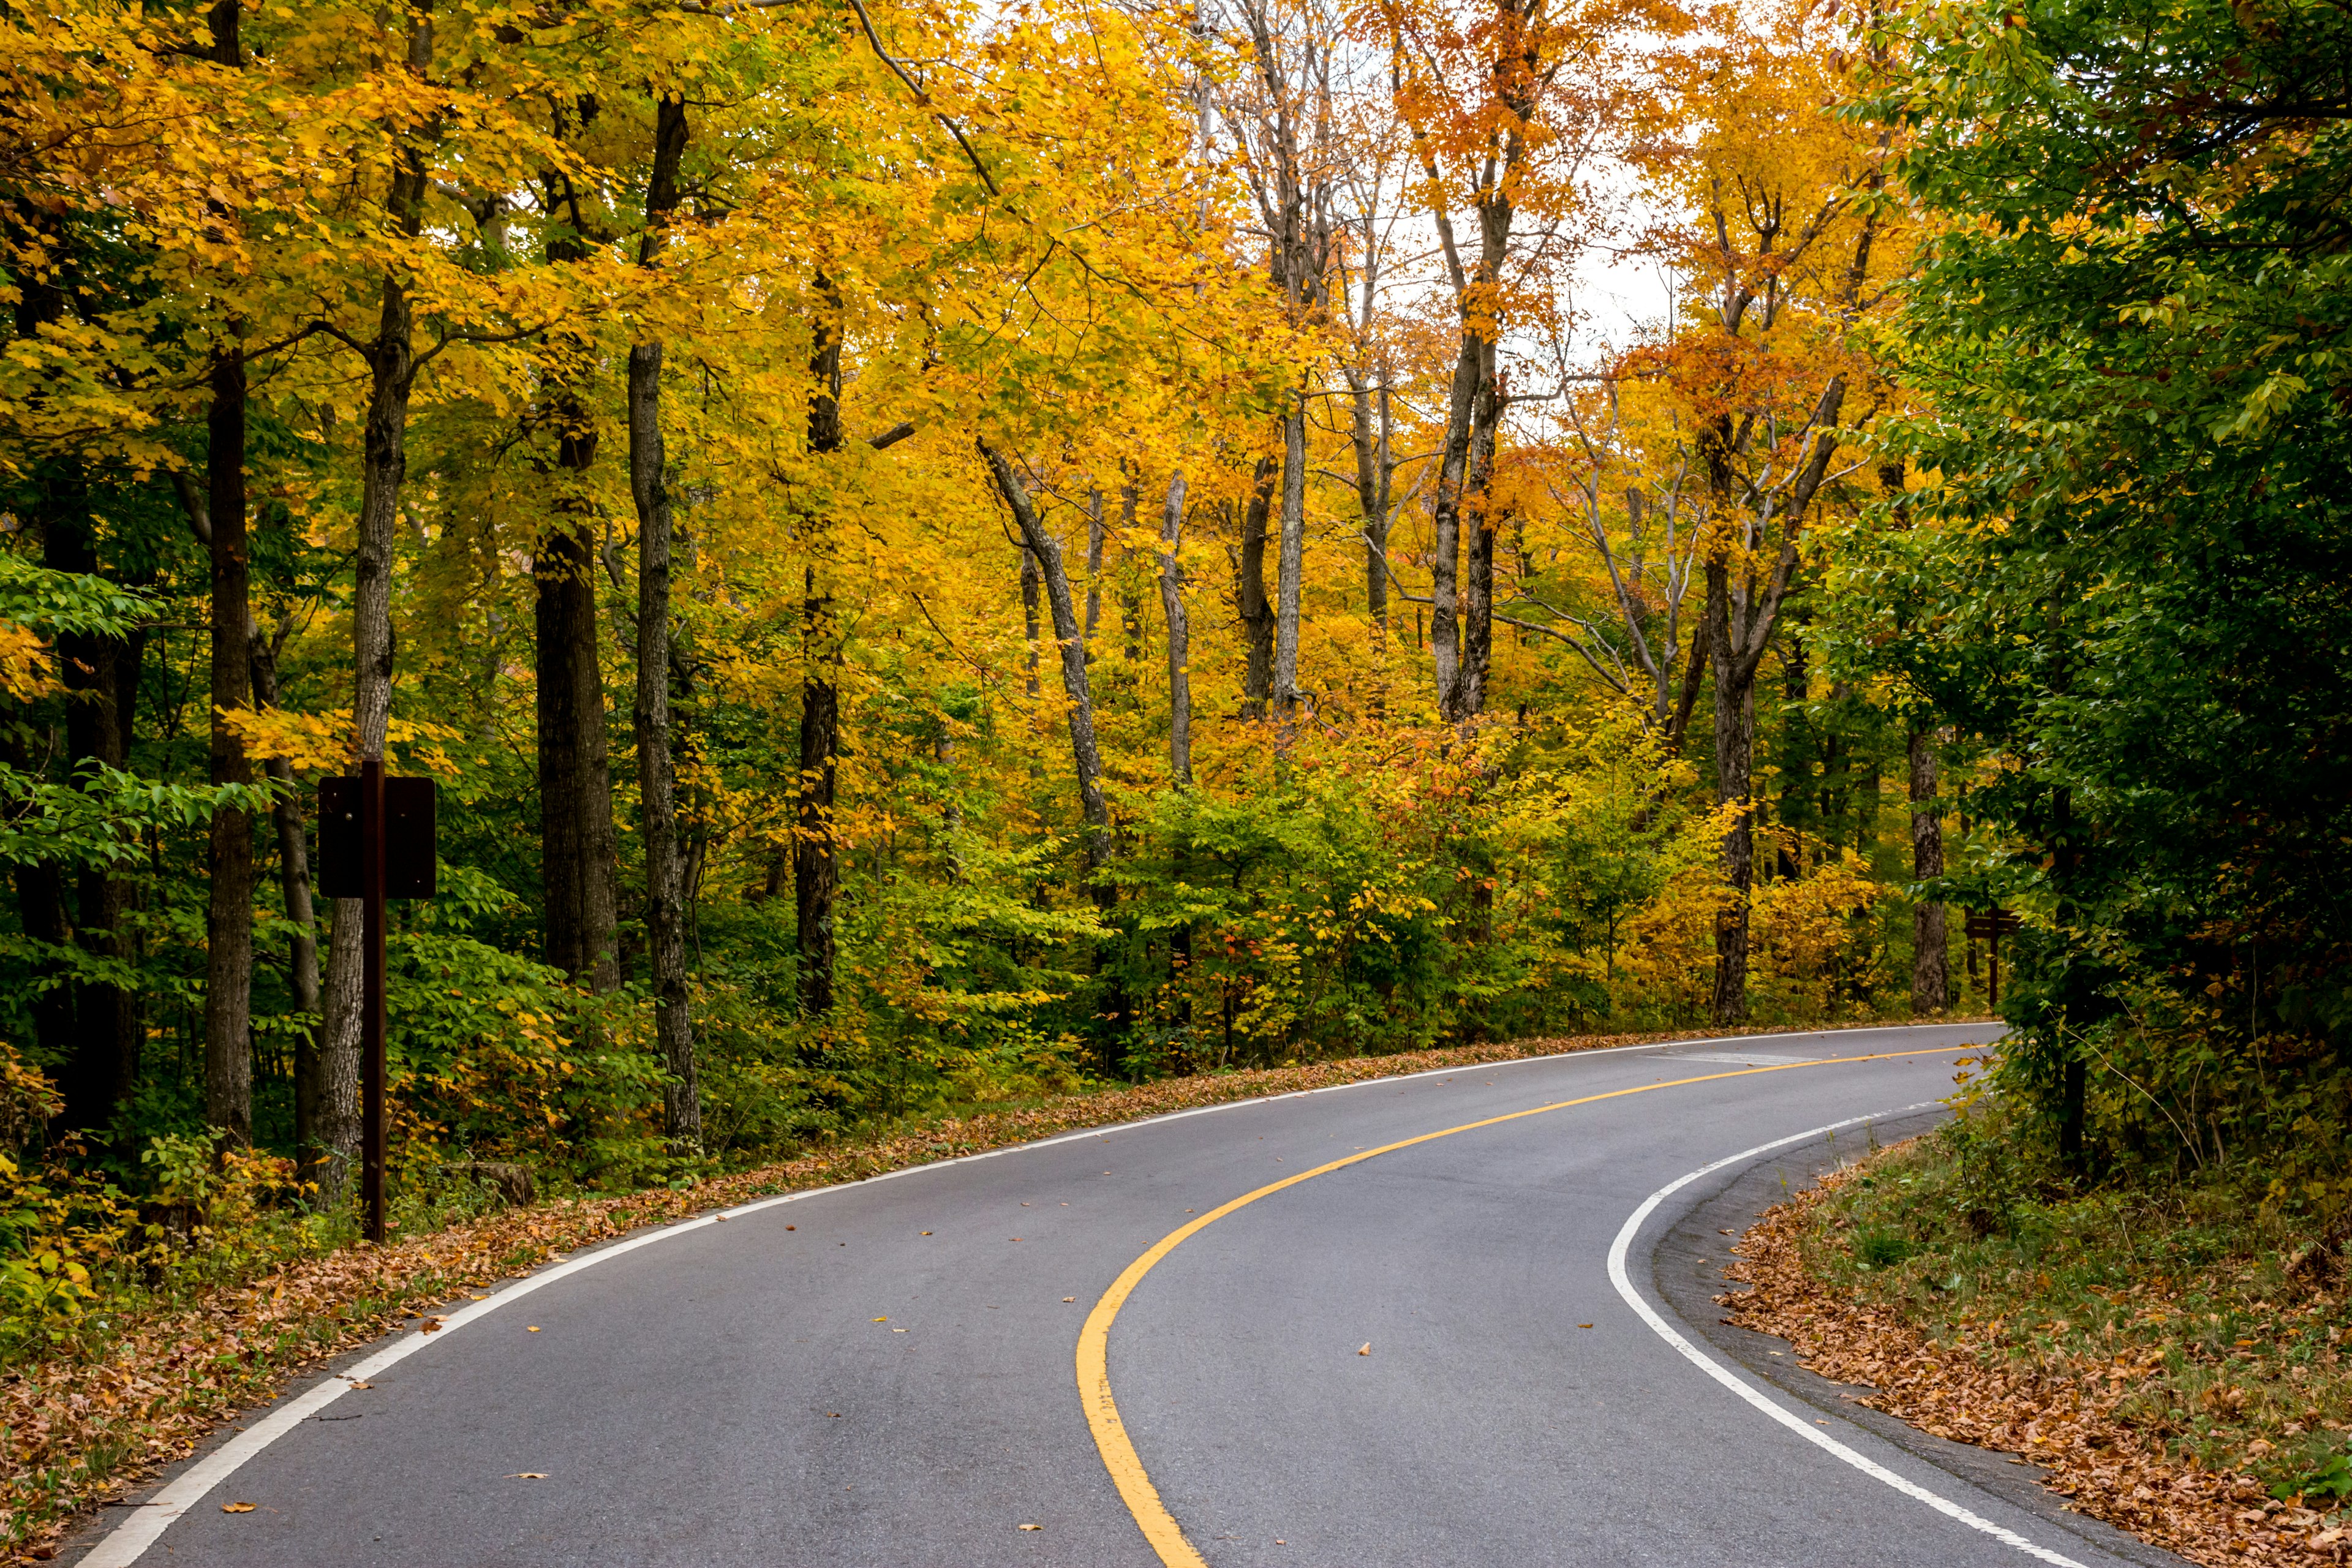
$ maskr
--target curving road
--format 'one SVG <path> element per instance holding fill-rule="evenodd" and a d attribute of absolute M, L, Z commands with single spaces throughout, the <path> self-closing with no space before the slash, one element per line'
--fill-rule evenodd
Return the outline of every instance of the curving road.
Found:
<path fill-rule="evenodd" d="M 1727 1231 L 1844 1153 L 1929 1125 L 1977 1025 L 1722 1040 L 1525 1061 L 1251 1102 L 1034 1144 L 647 1232 L 507 1285 L 434 1334 L 389 1340 L 229 1431 L 135 1508 L 115 1508 L 75 1545 L 86 1566 L 760 1565 L 1385 1568 L 1391 1564 L 1794 1565 L 1865 1568 L 2177 1562 L 2054 1506 L 2024 1468 L 1926 1438 L 1847 1402 L 1712 1309 Z"/>

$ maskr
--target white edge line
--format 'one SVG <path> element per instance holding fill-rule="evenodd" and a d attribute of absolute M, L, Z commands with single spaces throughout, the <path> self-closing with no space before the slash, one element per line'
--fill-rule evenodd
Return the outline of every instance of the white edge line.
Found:
<path fill-rule="evenodd" d="M 1628 1218 L 1617 1235 L 1608 1257 L 1608 1272 L 1615 1289 L 1653 1331 L 1694 1364 L 1757 1409 L 1828 1453 L 1888 1486 L 1948 1517 L 2056 1568 L 2085 1568 L 2075 1560 L 2042 1546 L 1895 1472 L 1827 1434 L 1808 1419 L 1789 1410 L 1696 1346 L 1675 1328 L 1633 1289 L 1627 1273 L 1627 1255 L 1637 1232 L 1664 1199 L 1682 1188 L 1714 1173 L 1779 1149 L 1863 1123 L 1923 1110 L 1939 1102 L 1928 1101 L 1868 1116 L 1852 1118 L 1755 1146 L 1693 1171 L 1651 1194 Z"/>
<path fill-rule="evenodd" d="M 719 1220 L 917 1173 L 1150 1127 L 1188 1118 L 1348 1089 L 1491 1069 L 1697 1045 L 1804 1037 L 1784 1033 L 1600 1047 L 1364 1079 L 1235 1100 L 913 1165 L 850 1182 L 775 1195 L 674 1223 L 591 1249 L 496 1289 L 487 1298 L 443 1316 L 436 1332 L 412 1331 L 273 1409 L 174 1478 L 79 1559 L 76 1568 L 131 1568 L 164 1531 L 263 1449 L 342 1396 L 352 1382 L 370 1380 L 425 1345 L 558 1279 L 652 1243 L 711 1226 Z M 1923 1026 L 1862 1026 L 1847 1029 L 1813 1031 L 1817 1035 L 1919 1029 Z M 1674 1186 L 1654 1195 L 1632 1224 L 1637 1225 Z M 1924 1026 L 1929 1028 L 2000 1027 L 1997 1024 Z M 1673 1331 L 1653 1317 L 1653 1326 L 1674 1339 Z M 1625 1291 L 1612 1252 L 1612 1274 Z M 1687 1183 L 1729 1161 L 1688 1176 Z M 1618 1240 L 1621 1253 L 1631 1229 Z M 1814 1136 L 1820 1130 L 1781 1142 Z"/>

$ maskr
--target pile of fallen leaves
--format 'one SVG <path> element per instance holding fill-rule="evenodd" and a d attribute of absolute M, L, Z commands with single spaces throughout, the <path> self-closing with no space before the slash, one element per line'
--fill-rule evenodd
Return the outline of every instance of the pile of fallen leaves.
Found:
<path fill-rule="evenodd" d="M 948 1120 L 884 1138 L 825 1148 L 798 1159 L 706 1182 L 687 1191 L 662 1189 L 500 1212 L 382 1247 L 358 1247 L 289 1264 L 244 1285 L 221 1288 L 190 1303 L 110 1314 L 102 1349 L 11 1369 L 0 1382 L 0 1432 L 5 1432 L 5 1531 L 0 1542 L 21 1561 L 46 1560 L 58 1533 L 77 1515 L 192 1450 L 207 1431 L 232 1414 L 268 1401 L 288 1381 L 324 1358 L 365 1343 L 446 1299 L 644 1226 L 667 1223 L 766 1194 L 819 1187 L 1062 1133 L 1216 1103 L 1434 1069 L 1706 1035 L 1684 1031 L 1649 1035 L 1536 1039 L 1170 1079 Z"/>
<path fill-rule="evenodd" d="M 2257 1476 L 2239 1468 L 2208 1469 L 2117 1413 L 2164 1363 L 2162 1352 L 2142 1346 L 2112 1358 L 2059 1345 L 2067 1321 L 2038 1325 L 2060 1334 L 2020 1335 L 2013 1321 L 1938 1321 L 1931 1332 L 1916 1310 L 1829 1278 L 1840 1203 L 1859 1183 L 1901 1161 L 1906 1146 L 1898 1145 L 1769 1211 L 1734 1249 L 1742 1260 L 1728 1272 L 1750 1288 L 1718 1298 L 1736 1324 L 1786 1339 L 1804 1365 L 1830 1379 L 1868 1387 L 1864 1402 L 1937 1436 L 2000 1451 L 2046 1469 L 2045 1485 L 2070 1499 L 2069 1506 L 2201 1563 L 2343 1562 L 2352 1557 L 2352 1531 L 2335 1527 L 2326 1513 L 2269 1495 Z M 2266 1454 L 2273 1445 L 2256 1438 L 2249 1454 Z"/>

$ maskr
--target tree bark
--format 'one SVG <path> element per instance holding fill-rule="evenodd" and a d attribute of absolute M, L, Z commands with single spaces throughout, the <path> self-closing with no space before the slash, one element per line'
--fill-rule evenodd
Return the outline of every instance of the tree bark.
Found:
<path fill-rule="evenodd" d="M 633 345 L 628 363 L 629 471 L 639 535 L 636 675 L 633 714 L 647 879 L 646 929 L 657 1044 L 668 1072 L 664 1087 L 666 1135 L 675 1146 L 698 1147 L 701 1138 L 701 1118 L 685 954 L 685 890 L 677 830 L 670 711 L 672 506 L 665 480 L 666 454 L 660 406 L 664 343 L 655 339 Z M 660 231 L 678 204 L 677 174 L 688 131 L 684 98 L 666 92 L 656 100 L 654 160 L 648 184 L 639 265 L 649 268 L 657 264 Z"/>
<path fill-rule="evenodd" d="M 1087 584 L 1083 633 L 1085 644 L 1090 654 L 1098 626 L 1102 596 L 1100 581 L 1106 539 L 1106 529 L 1102 493 L 1097 489 L 1089 493 L 1087 568 Z"/>
<path fill-rule="evenodd" d="M 1731 686 L 1725 667 L 1729 660 L 1717 658 L 1715 740 L 1718 804 L 1738 803 L 1738 813 L 1720 844 L 1725 887 L 1716 922 L 1717 963 L 1710 1015 L 1717 1026 L 1735 1026 L 1747 1016 L 1746 986 L 1749 955 L 1750 910 L 1754 875 L 1753 854 L 1752 750 L 1754 734 L 1753 681 L 1738 686 L 1738 697 L 1727 702 L 1722 693 Z"/>
<path fill-rule="evenodd" d="M 390 605 L 396 523 L 405 468 L 405 431 L 415 371 L 413 340 L 414 303 L 403 275 L 389 270 L 382 281 L 378 332 L 366 350 L 371 388 L 362 442 L 362 482 L 355 568 L 354 743 L 362 761 L 383 757 L 395 651 Z M 362 900 L 335 900 L 320 1067 L 319 1135 L 323 1151 L 319 1183 L 321 1206 L 339 1205 L 358 1156 L 361 1138 L 360 1062 L 362 942 Z M 385 207 L 400 232 L 412 237 L 421 233 L 427 175 L 421 139 L 400 147 Z M 430 66 L 433 47 L 430 11 L 422 5 L 408 38 L 407 66 L 421 79 Z"/>
<path fill-rule="evenodd" d="M 807 1017 L 826 1017 L 835 1004 L 836 914 L 840 871 L 835 816 L 839 744 L 838 673 L 841 660 L 840 632 L 814 562 L 804 571 L 803 687 L 795 827 L 796 936 L 801 1007 Z M 808 450 L 814 457 L 836 453 L 844 444 L 839 412 L 841 338 L 830 320 L 816 323 L 810 369 L 815 385 L 809 404 Z M 831 302 L 834 288 L 821 273 L 815 280 L 818 292 Z"/>
<path fill-rule="evenodd" d="M 1433 552 L 1431 563 L 1432 579 L 1430 644 L 1440 720 L 1451 723 L 1462 718 L 1462 647 L 1459 582 L 1463 502 L 1472 447 L 1472 409 L 1482 383 L 1485 345 L 1466 324 L 1450 387 L 1448 420 L 1433 506 Z"/>
<path fill-rule="evenodd" d="M 1189 619 L 1182 595 L 1184 578 L 1179 560 L 1186 481 L 1181 471 L 1171 476 L 1163 512 L 1159 581 L 1165 621 L 1170 695 L 1170 766 L 1171 782 L 1180 788 L 1189 788 L 1192 782 L 1191 753 L 1192 701 L 1189 676 Z"/>
<path fill-rule="evenodd" d="M 1024 488 L 1008 459 L 983 441 L 978 445 L 1029 549 L 1037 561 L 1060 651 L 1065 689 L 1068 702 L 1068 725 L 1084 820 L 1087 826 L 1086 863 L 1090 879 L 1108 863 L 1112 846 L 1109 816 L 1101 784 L 1102 766 L 1096 735 L 1081 626 L 1057 542 L 1043 527 Z M 1107 905 L 1116 894 L 1097 880 L 1090 888 L 1097 903 Z"/>
<path fill-rule="evenodd" d="M 215 785 L 251 784 L 251 764 L 226 716 L 250 709 L 249 571 L 246 482 L 247 376 L 241 348 L 216 351 L 210 373 L 211 402 L 207 423 L 207 518 L 210 527 L 210 697 L 209 779 Z M 252 1137 L 251 1007 L 254 874 L 251 817 L 245 810 L 223 807 L 212 816 L 208 842 L 207 976 L 205 1006 L 205 1074 L 206 1121 L 234 1144 L 250 1144 Z"/>
<path fill-rule="evenodd" d="M 1495 539 L 1497 521 L 1490 494 L 1496 442 L 1502 403 L 1491 344 L 1483 342 L 1480 384 L 1474 404 L 1464 509 L 1466 555 L 1460 634 L 1460 660 L 1453 717 L 1457 721 L 1474 719 L 1484 712 L 1492 651 Z"/>
<path fill-rule="evenodd" d="M 320 973 L 311 884 L 307 859 L 307 831 L 302 801 L 291 763 L 284 757 L 272 757 L 264 765 L 278 794 L 271 815 L 278 846 L 280 889 L 288 921 L 296 930 L 289 945 L 289 973 L 295 1011 L 303 1016 L 295 1042 L 295 1108 L 297 1160 L 306 1177 L 311 1177 L 320 1157 L 319 1135 Z M 275 647 L 249 623 L 249 659 L 256 707 L 272 709 L 279 706 Z"/>
<path fill-rule="evenodd" d="M 1389 390 L 1384 382 L 1378 389 L 1378 414 L 1374 412 L 1373 391 L 1351 367 L 1348 372 L 1350 392 L 1351 428 L 1363 548 L 1367 613 L 1379 632 L 1385 633 L 1389 613 L 1389 576 L 1387 552 L 1392 479 Z"/>
<path fill-rule="evenodd" d="M 585 488 L 601 443 L 595 417 L 577 388 L 595 370 L 585 351 L 557 348 L 573 357 L 551 367 L 550 398 L 557 438 L 553 517 L 542 535 L 534 563 L 538 739 L 545 909 L 545 960 L 600 994 L 618 987 L 619 978 L 617 835 L 612 804 L 609 725 L 602 666 L 595 521 Z M 569 174 L 551 171 L 541 175 L 543 210 L 568 219 L 546 239 L 543 256 L 551 268 L 578 265 L 591 255 L 581 195 Z M 596 115 L 592 100 L 572 104 L 583 126 Z"/>
<path fill-rule="evenodd" d="M 1249 720 L 1264 720 L 1272 686 L 1275 643 L 1275 612 L 1265 591 L 1264 557 L 1276 476 L 1276 458 L 1261 458 L 1254 476 L 1251 494 L 1244 511 L 1237 568 L 1237 609 L 1246 645 L 1243 715 Z"/>
<path fill-rule="evenodd" d="M 1298 651 L 1307 457 L 1305 393 L 1303 385 L 1290 398 L 1284 416 L 1284 453 L 1278 547 L 1274 664 L 1272 674 L 1272 693 L 1278 721 L 1278 743 L 1286 751 L 1295 737 L 1301 696 L 1298 686 Z"/>
<path fill-rule="evenodd" d="M 1938 771 L 1933 730 L 1923 726 L 1912 729 L 1908 738 L 1908 774 L 1914 879 L 1922 882 L 1943 876 L 1945 868 L 1941 818 L 1937 804 Z M 1915 1014 L 1937 1014 L 1950 1005 L 1946 905 L 1923 899 L 1914 908 L 1915 953 L 1912 980 L 1912 1006 Z"/>
<path fill-rule="evenodd" d="M 37 1037 L 44 1050 L 64 1058 L 62 1128 L 76 1131 L 103 1130 L 132 1084 L 137 1067 L 136 999 L 114 984 L 76 979 L 73 960 L 61 957 L 50 966 L 51 982 L 34 1005 Z M 134 693 L 140 637 L 128 640 L 85 633 L 60 634 L 57 647 L 67 690 L 65 758 L 69 778 L 79 778 L 85 764 L 121 766 L 127 753 L 125 667 Z M 38 866 L 19 871 L 19 896 L 27 935 L 61 949 L 71 945 L 95 960 L 126 955 L 118 930 L 129 900 L 121 880 L 93 866 L 71 873 L 62 866 Z M 88 575 L 98 569 L 89 491 L 79 464 L 69 458 L 43 487 L 45 566 Z"/>

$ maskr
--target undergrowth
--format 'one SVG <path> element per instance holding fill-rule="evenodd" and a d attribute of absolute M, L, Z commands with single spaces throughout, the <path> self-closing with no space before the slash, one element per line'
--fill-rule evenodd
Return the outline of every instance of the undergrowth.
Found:
<path fill-rule="evenodd" d="M 2344 1342 L 2352 1319 L 2342 1250 L 2352 1231 L 2352 1179 L 2283 1174 L 2280 1163 L 2247 1158 L 2181 1170 L 2122 1164 L 2071 1172 L 2002 1100 L 1984 1098 L 1935 1133 L 1879 1156 L 1816 1206 L 1804 1250 L 1807 1268 L 1833 1288 L 1895 1309 L 1942 1342 L 1965 1342 L 1979 1360 L 2074 1381 L 2084 1394 L 2179 1460 L 2255 1475 L 2276 1506 L 2334 1510 L 2352 1495 L 2352 1375 Z"/>

